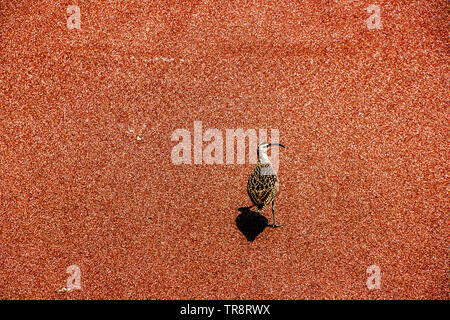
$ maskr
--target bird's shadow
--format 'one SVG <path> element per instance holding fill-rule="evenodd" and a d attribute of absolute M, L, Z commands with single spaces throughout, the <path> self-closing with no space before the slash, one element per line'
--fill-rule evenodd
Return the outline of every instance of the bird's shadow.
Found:
<path fill-rule="evenodd" d="M 248 207 L 242 207 L 237 210 L 242 213 L 238 215 L 235 221 L 238 228 L 246 238 L 249 241 L 254 241 L 257 236 L 268 226 L 268 219 L 257 212 L 253 211 Z"/>

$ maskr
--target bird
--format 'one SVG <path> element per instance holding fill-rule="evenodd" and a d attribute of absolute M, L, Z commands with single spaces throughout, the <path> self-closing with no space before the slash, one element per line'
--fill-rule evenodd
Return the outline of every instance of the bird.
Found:
<path fill-rule="evenodd" d="M 251 172 L 248 179 L 247 190 L 249 196 L 253 204 L 250 208 L 256 206 L 258 214 L 269 204 L 272 203 L 272 208 L 273 222 L 270 226 L 273 228 L 283 226 L 279 224 L 276 224 L 275 217 L 275 207 L 274 200 L 279 190 L 279 181 L 277 176 L 267 155 L 268 149 L 272 146 L 279 146 L 285 148 L 284 144 L 274 143 L 261 142 L 257 147 L 257 158 L 258 158 L 256 166 Z"/>

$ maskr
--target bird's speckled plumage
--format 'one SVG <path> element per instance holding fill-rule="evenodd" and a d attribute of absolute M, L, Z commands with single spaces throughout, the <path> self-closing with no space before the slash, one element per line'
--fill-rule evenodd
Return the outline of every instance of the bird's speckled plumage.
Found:
<path fill-rule="evenodd" d="M 263 210 L 265 206 L 273 201 L 277 194 L 279 190 L 279 183 L 278 178 L 273 169 L 270 163 L 258 163 L 252 171 L 248 179 L 248 183 L 247 188 L 248 194 L 251 200 L 258 210 Z"/>
<path fill-rule="evenodd" d="M 268 204 L 272 203 L 272 208 L 273 220 L 272 227 L 278 227 L 282 225 L 276 225 L 275 218 L 274 200 L 278 193 L 279 189 L 279 183 L 277 175 L 275 172 L 267 155 L 268 148 L 271 146 L 276 145 L 283 147 L 283 145 L 276 143 L 270 144 L 263 142 L 258 145 L 257 153 L 258 155 L 258 161 L 256 166 L 252 171 L 248 179 L 247 190 L 249 196 L 251 200 L 256 207 L 258 212 L 264 209 Z"/>

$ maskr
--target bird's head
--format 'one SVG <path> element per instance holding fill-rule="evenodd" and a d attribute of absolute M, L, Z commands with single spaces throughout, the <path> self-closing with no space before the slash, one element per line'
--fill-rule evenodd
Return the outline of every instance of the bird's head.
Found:
<path fill-rule="evenodd" d="M 268 149 L 272 146 L 279 146 L 285 148 L 285 146 L 281 144 L 277 143 L 272 143 L 262 142 L 258 145 L 257 150 L 258 160 L 263 162 L 267 162 L 263 160 L 267 160 L 268 161 L 267 153 Z"/>

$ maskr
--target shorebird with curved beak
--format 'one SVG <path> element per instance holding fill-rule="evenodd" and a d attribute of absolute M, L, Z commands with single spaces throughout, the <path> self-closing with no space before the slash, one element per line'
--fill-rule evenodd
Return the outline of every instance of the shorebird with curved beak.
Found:
<path fill-rule="evenodd" d="M 258 146 L 257 151 L 258 162 L 256 166 L 252 171 L 249 177 L 247 188 L 248 194 L 253 204 L 255 204 L 249 208 L 256 206 L 258 213 L 264 209 L 268 204 L 272 204 L 273 223 L 270 226 L 274 228 L 282 226 L 275 223 L 275 215 L 274 200 L 279 190 L 279 183 L 278 178 L 267 155 L 268 149 L 272 146 L 279 146 L 285 148 L 282 144 L 261 142 Z"/>

